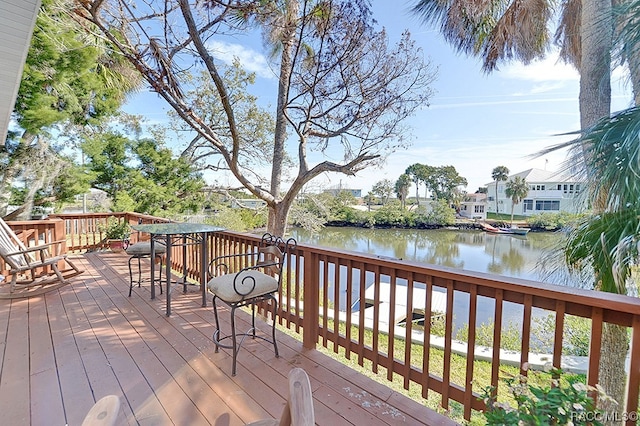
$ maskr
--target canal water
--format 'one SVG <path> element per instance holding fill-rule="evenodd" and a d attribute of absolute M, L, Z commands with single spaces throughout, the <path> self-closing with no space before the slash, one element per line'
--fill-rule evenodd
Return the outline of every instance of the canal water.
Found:
<path fill-rule="evenodd" d="M 292 235 L 298 242 L 320 246 L 374 254 L 374 255 L 446 266 L 458 269 L 515 277 L 554 284 L 584 287 L 589 285 L 569 276 L 561 261 L 562 255 L 556 250 L 564 237 L 559 233 L 530 233 L 525 236 L 519 236 L 504 234 L 491 234 L 483 231 L 447 229 L 429 230 L 403 229 L 375 229 L 327 227 L 318 232 L 311 232 L 300 229 L 293 230 Z M 454 296 L 454 320 L 458 327 L 464 322 L 465 314 L 469 312 L 469 300 L 466 294 L 456 292 Z M 480 297 L 479 301 L 477 323 L 489 323 L 493 320 L 494 305 L 492 300 Z M 517 323 L 522 321 L 522 308 L 505 302 L 503 321 Z M 534 317 L 546 316 L 545 312 L 534 310 Z M 352 300 L 358 300 L 359 294 L 352 294 Z M 340 310 L 348 310 L 341 302 Z M 368 278 L 367 285 L 373 284 Z M 398 285 L 404 284 L 399 280 Z"/>

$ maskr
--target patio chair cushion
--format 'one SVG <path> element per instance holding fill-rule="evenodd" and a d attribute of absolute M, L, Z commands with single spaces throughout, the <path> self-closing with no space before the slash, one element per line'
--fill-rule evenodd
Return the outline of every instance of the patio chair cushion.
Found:
<path fill-rule="evenodd" d="M 138 242 L 134 244 L 129 246 L 125 251 L 128 255 L 133 256 L 142 256 L 151 254 L 151 244 L 148 240 L 143 242 Z M 166 246 L 160 243 L 156 243 L 154 248 L 157 255 L 166 253 Z"/>
<path fill-rule="evenodd" d="M 277 279 L 256 270 L 249 270 L 224 275 L 212 278 L 207 285 L 208 289 L 219 298 L 225 302 L 236 303 L 242 300 L 260 296 L 278 291 L 278 281 Z"/>

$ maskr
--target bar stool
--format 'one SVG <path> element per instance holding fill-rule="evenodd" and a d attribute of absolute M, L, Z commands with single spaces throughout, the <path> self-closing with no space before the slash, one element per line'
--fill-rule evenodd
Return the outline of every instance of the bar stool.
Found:
<path fill-rule="evenodd" d="M 280 237 L 265 233 L 262 238 L 258 247 L 246 253 L 227 255 L 216 257 L 210 262 L 208 271 L 211 278 L 206 286 L 213 295 L 212 302 L 216 327 L 213 337 L 216 353 L 220 347 L 232 349 L 232 376 L 236 376 L 237 356 L 245 337 L 259 338 L 273 345 L 275 356 L 279 357 L 276 335 L 276 318 L 278 310 L 278 301 L 275 295 L 278 291 L 282 282 L 284 261 L 297 247 L 296 239 L 290 238 L 285 241 Z M 256 305 L 260 302 L 265 302 L 272 307 L 272 322 L 271 336 L 256 334 Z M 252 324 L 248 331 L 241 333 L 236 332 L 235 319 L 236 308 L 252 305 Z M 217 305 L 218 301 L 225 304 L 230 308 L 231 320 L 229 334 L 223 335 L 221 331 Z M 229 268 L 238 264 L 247 265 L 238 272 L 234 272 Z M 231 343 L 221 343 L 226 340 Z"/>
<path fill-rule="evenodd" d="M 133 281 L 132 260 L 137 259 L 138 265 L 138 278 L 137 283 L 140 288 L 142 280 L 141 263 L 141 258 L 150 258 L 152 262 L 157 258 L 162 258 L 166 253 L 166 246 L 160 243 L 156 242 L 154 247 L 155 253 L 152 260 L 151 245 L 151 241 L 145 241 L 143 242 L 138 242 L 127 247 L 125 251 L 129 256 L 128 264 L 130 277 L 130 281 L 129 298 L 132 293 L 133 286 L 136 281 Z M 162 268 L 159 268 L 159 276 L 158 280 L 161 282 Z M 162 285 L 160 285 L 160 292 L 162 295 Z M 155 277 L 151 278 L 155 280 Z"/>

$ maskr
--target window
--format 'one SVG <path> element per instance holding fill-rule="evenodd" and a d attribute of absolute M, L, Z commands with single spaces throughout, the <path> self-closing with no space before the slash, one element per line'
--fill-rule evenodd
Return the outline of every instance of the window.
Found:
<path fill-rule="evenodd" d="M 493 201 L 496 199 L 492 196 L 489 196 L 488 199 L 488 201 Z"/>
<path fill-rule="evenodd" d="M 559 211 L 560 209 L 560 202 L 556 200 L 538 200 L 540 201 L 536 201 L 535 211 Z"/>
<path fill-rule="evenodd" d="M 566 184 L 564 184 L 563 189 L 566 193 L 567 190 L 568 189 Z"/>
<path fill-rule="evenodd" d="M 535 190 L 545 190 L 545 185 L 535 185 Z"/>
<path fill-rule="evenodd" d="M 533 200 L 529 199 L 525 199 L 523 202 L 523 211 L 532 210 L 533 210 Z"/>
<path fill-rule="evenodd" d="M 557 185 L 557 190 L 562 190 L 562 185 L 560 184 Z"/>
<path fill-rule="evenodd" d="M 484 213 L 484 205 L 475 205 L 474 208 L 474 213 Z"/>

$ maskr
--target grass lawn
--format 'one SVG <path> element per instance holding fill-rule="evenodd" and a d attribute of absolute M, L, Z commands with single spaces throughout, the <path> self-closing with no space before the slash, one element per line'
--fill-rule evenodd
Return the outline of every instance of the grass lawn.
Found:
<path fill-rule="evenodd" d="M 470 423 L 463 419 L 463 404 L 450 400 L 448 413 L 440 407 L 441 395 L 433 391 L 429 390 L 427 398 L 422 398 L 422 387 L 415 383 L 410 382 L 408 390 L 404 388 L 404 378 L 397 374 L 393 375 L 393 381 L 387 381 L 387 370 L 379 365 L 377 373 L 372 372 L 372 362 L 366 359 L 358 360 L 358 353 L 351 352 L 351 359 L 347 359 L 344 347 L 338 348 L 336 354 L 333 342 L 326 342 L 327 347 L 322 346 L 320 341 L 316 349 L 363 374 L 419 402 L 423 403 L 429 408 L 435 411 L 446 415 L 450 418 L 462 424 L 477 425 L 485 425 L 485 419 L 482 413 L 473 411 Z M 479 393 L 490 385 L 491 375 L 491 363 L 484 361 L 474 361 L 473 378 L 473 391 Z M 466 368 L 466 357 L 460 355 L 452 354 L 450 359 L 451 371 L 450 381 L 464 387 Z M 444 351 L 436 348 L 430 347 L 429 352 L 429 369 L 431 374 L 441 377 L 444 366 Z M 528 383 L 542 387 L 547 387 L 552 379 L 551 374 L 543 372 L 529 372 Z M 501 380 L 498 387 L 499 401 L 508 403 L 514 408 L 517 404 L 509 391 L 505 382 Z M 423 345 L 413 343 L 411 347 L 411 364 L 421 369 L 423 358 Z M 394 359 L 404 360 L 405 343 L 403 339 L 394 338 L 393 343 Z M 388 354 L 390 340 L 388 335 L 378 334 L 378 353 Z M 514 377 L 520 374 L 519 368 L 506 365 L 500 367 L 500 378 Z M 369 330 L 365 330 L 365 345 L 371 348 L 373 344 L 373 333 Z M 284 328 L 278 327 L 282 331 L 300 340 L 301 336 Z M 339 323 L 339 333 L 345 336 L 346 328 L 344 323 Z M 358 338 L 358 329 L 354 326 L 351 331 L 352 338 Z M 330 319 L 327 324 L 329 331 L 334 329 L 334 322 Z M 580 381 L 586 382 L 586 376 L 580 375 Z"/>
<path fill-rule="evenodd" d="M 492 220 L 510 222 L 511 220 L 511 214 L 509 213 L 498 213 L 498 214 L 490 212 L 487 212 L 487 218 L 488 220 Z M 513 220 L 516 221 L 521 222 L 525 222 L 529 218 L 526 216 L 518 215 L 514 215 Z"/>

